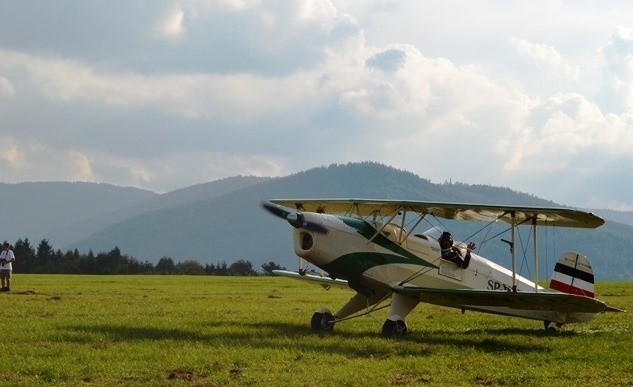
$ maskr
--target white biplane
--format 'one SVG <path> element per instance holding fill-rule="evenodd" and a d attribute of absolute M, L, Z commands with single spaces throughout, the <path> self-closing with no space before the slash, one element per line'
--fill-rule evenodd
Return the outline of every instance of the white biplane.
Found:
<path fill-rule="evenodd" d="M 558 331 L 563 324 L 590 321 L 597 313 L 622 311 L 594 298 L 594 274 L 589 260 L 581 254 L 569 252 L 558 258 L 548 290 L 538 285 L 537 225 L 585 228 L 597 228 L 605 222 L 593 214 L 573 209 L 410 201 L 347 199 L 276 199 L 262 204 L 269 212 L 287 221 L 294 227 L 293 236 L 295 254 L 321 269 L 326 275 L 310 274 L 301 269 L 297 272 L 277 269 L 274 274 L 315 282 L 325 287 L 342 286 L 351 288 L 357 293 L 335 313 L 323 308 L 316 310 L 310 324 L 314 330 L 332 330 L 335 323 L 371 313 L 384 301 L 391 299 L 388 317 L 382 326 L 382 334 L 389 337 L 406 335 L 408 330 L 404 319 L 421 302 L 467 310 L 539 320 L 543 321 L 545 329 Z M 437 226 L 423 233 L 412 234 L 425 217 L 464 220 L 502 221 L 508 223 L 512 241 L 503 240 L 514 247 L 515 232 L 519 225 L 529 225 L 533 228 L 534 280 L 527 279 L 517 274 L 515 253 L 512 247 L 512 268 L 508 269 L 472 252 L 469 264 L 459 265 L 442 258 Z M 458 241 L 455 246 L 466 251 L 468 246 Z"/>

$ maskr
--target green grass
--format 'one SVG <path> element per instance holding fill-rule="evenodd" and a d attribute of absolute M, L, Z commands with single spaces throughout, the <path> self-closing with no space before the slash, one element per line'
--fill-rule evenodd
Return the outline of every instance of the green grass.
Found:
<path fill-rule="evenodd" d="M 338 324 L 332 333 L 321 334 L 310 331 L 309 320 L 314 310 L 322 305 L 335 310 L 352 296 L 352 292 L 340 289 L 324 290 L 320 287 L 285 278 L 267 277 L 108 276 L 22 275 L 16 274 L 11 294 L 0 294 L 0 346 L 0 385 L 198 385 L 202 386 L 227 385 L 365 386 L 370 385 L 401 386 L 409 385 L 558 386 L 600 385 L 611 386 L 633 386 L 633 334 L 633 313 L 601 314 L 589 323 L 568 325 L 558 336 L 545 333 L 541 322 L 467 312 L 421 304 L 408 318 L 409 337 L 397 340 L 382 338 L 379 334 L 387 310 Z M 602 283 L 597 286 L 599 298 L 612 305 L 633 311 L 633 283 Z"/>

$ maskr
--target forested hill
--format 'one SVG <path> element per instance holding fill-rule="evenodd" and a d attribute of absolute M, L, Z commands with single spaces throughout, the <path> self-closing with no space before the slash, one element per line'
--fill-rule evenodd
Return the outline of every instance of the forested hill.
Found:
<path fill-rule="evenodd" d="M 79 221 L 69 224 L 59 225 L 54 229 L 44 235 L 58 246 L 66 246 L 78 242 L 107 227 L 138 215 L 154 211 L 174 208 L 181 205 L 198 201 L 209 200 L 252 185 L 269 180 L 270 178 L 247 176 L 236 176 L 196 185 L 162 194 L 152 196 L 145 200 L 107 213 L 94 216 L 88 215 Z"/>
<path fill-rule="evenodd" d="M 35 182 L 12 184 L 0 183 L 0 239 L 14 241 L 19 238 L 28 237 L 32 240 L 38 240 L 48 235 L 51 230 L 70 225 L 76 222 L 90 217 L 103 216 L 114 211 L 132 206 L 157 196 L 154 192 L 128 187 L 122 187 L 106 184 L 79 182 Z"/>
<path fill-rule="evenodd" d="M 368 198 L 505 204 L 537 206 L 556 206 L 561 205 L 507 188 L 457 183 L 436 184 L 409 172 L 374 163 L 367 162 L 316 168 L 285 177 L 266 180 L 211 198 L 186 203 L 175 207 L 143 213 L 108 227 L 77 243 L 67 246 L 84 251 L 108 251 L 117 245 L 126 254 L 155 263 L 162 257 L 170 257 L 177 261 L 191 259 L 206 263 L 244 259 L 252 261 L 257 268 L 264 262 L 274 261 L 293 268 L 296 261 L 293 251 L 289 226 L 261 209 L 261 202 L 273 198 Z M 592 261 L 599 279 L 633 279 L 633 272 L 627 252 L 633 250 L 633 227 L 610 222 L 597 230 L 584 230 L 560 229 L 547 231 L 546 238 L 541 240 L 541 271 L 549 273 L 558 255 L 568 250 L 584 252 Z M 503 264 L 508 265 L 507 245 L 489 242 L 479 251 Z M 473 233 L 473 222 L 446 222 L 447 226 L 465 238 Z"/>

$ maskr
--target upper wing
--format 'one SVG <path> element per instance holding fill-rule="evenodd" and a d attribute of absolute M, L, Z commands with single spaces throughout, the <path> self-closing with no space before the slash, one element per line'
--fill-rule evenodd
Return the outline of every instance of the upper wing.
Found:
<path fill-rule="evenodd" d="M 332 286 L 343 287 L 348 288 L 348 282 L 344 280 L 338 279 L 333 279 L 329 277 L 325 277 L 311 274 L 301 274 L 297 272 L 290 271 L 284 270 L 273 270 L 273 274 L 275 275 L 288 277 L 306 281 L 315 283 L 320 285 L 327 289 Z"/>
<path fill-rule="evenodd" d="M 499 220 L 512 224 L 514 219 L 514 223 L 518 224 L 527 221 L 535 220 L 537 225 L 543 225 L 584 228 L 596 228 L 605 223 L 603 219 L 591 213 L 567 208 L 475 204 L 413 201 L 380 200 L 360 199 L 275 199 L 270 202 L 286 207 L 303 211 L 364 216 L 374 215 L 385 216 L 392 215 L 399 211 L 412 211 L 422 214 L 429 214 L 447 219 L 492 221 Z"/>
<path fill-rule="evenodd" d="M 406 295 L 419 298 L 423 302 L 439 305 L 458 308 L 477 307 L 505 307 L 513 309 L 546 311 L 569 312 L 586 313 L 613 312 L 622 310 L 608 306 L 604 302 L 588 297 L 562 293 L 544 292 L 516 292 L 463 289 L 439 289 L 404 286 L 394 286 L 393 291 Z"/>

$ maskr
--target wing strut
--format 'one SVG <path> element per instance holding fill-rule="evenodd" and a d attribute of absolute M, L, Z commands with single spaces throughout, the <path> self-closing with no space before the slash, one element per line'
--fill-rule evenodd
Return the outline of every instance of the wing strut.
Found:
<path fill-rule="evenodd" d="M 533 240 L 534 262 L 534 289 L 537 294 L 538 292 L 538 275 L 539 277 L 538 268 L 538 253 L 537 234 L 537 230 L 536 219 L 534 218 L 532 220 L 533 236 Z"/>
<path fill-rule="evenodd" d="M 422 221 L 425 218 L 426 214 L 421 214 L 418 216 L 419 218 L 416 222 L 409 230 L 403 240 L 406 240 L 414 231 L 417 227 Z M 403 227 L 404 229 L 404 226 Z"/>
<path fill-rule="evenodd" d="M 381 227 L 376 232 L 368 241 L 368 243 L 371 243 L 393 220 L 398 214 L 399 210 L 397 211 L 395 211 L 389 220 L 383 223 Z"/>
<path fill-rule="evenodd" d="M 512 265 L 512 272 L 513 284 L 512 289 L 515 294 L 517 291 L 517 287 L 516 264 L 516 256 L 515 249 L 513 248 L 511 249 Z M 512 246 L 515 246 L 515 234 L 516 220 L 515 213 L 513 210 L 511 213 L 511 238 Z"/>
<path fill-rule="evenodd" d="M 516 217 L 514 212 L 510 212 L 511 218 L 511 241 L 502 240 L 510 245 L 512 264 L 512 270 L 513 284 L 512 289 L 516 294 L 518 281 L 516 270 L 516 253 L 514 248 L 515 244 L 515 230 L 517 226 L 531 220 L 533 231 L 532 230 L 533 238 L 533 254 L 534 270 L 533 279 L 535 292 L 538 292 L 538 253 L 537 230 L 537 218 L 533 217 L 526 219 L 518 224 L 516 222 Z"/>

